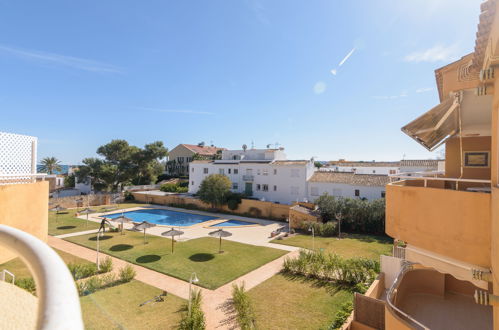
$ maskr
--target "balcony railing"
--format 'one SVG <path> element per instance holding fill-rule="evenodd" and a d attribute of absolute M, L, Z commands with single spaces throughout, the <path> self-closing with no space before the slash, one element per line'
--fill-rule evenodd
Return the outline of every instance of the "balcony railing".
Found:
<path fill-rule="evenodd" d="M 37 323 L 36 329 L 70 329 L 83 330 L 83 325 L 80 304 L 75 284 L 71 275 L 67 267 L 58 254 L 42 241 L 27 233 L 17 229 L 4 225 L 0 225 L 0 245 L 17 253 L 32 272 L 36 284 L 38 300 Z M 24 313 L 21 309 L 18 313 Z"/>
<path fill-rule="evenodd" d="M 254 176 L 252 175 L 244 175 L 242 176 L 243 180 L 243 181 L 247 181 L 250 182 L 254 181 Z"/>
<path fill-rule="evenodd" d="M 18 184 L 33 183 L 37 181 L 37 179 L 41 179 L 44 180 L 47 175 L 48 174 L 42 173 L 36 173 L 34 174 L 30 173 L 8 174 L 1 174 L 0 172 L 0 185 Z"/>
<path fill-rule="evenodd" d="M 396 174 L 389 175 L 391 184 L 395 184 L 409 186 L 416 186 L 428 188 L 437 188 L 457 190 L 464 190 L 478 192 L 490 192 L 491 180 L 478 179 L 456 178 L 443 177 L 443 172 L 414 172 L 410 173 Z"/>

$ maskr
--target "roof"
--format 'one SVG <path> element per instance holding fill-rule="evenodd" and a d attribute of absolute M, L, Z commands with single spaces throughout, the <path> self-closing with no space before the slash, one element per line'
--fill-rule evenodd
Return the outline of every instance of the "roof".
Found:
<path fill-rule="evenodd" d="M 199 154 L 200 155 L 214 155 L 220 150 L 226 150 L 225 148 L 221 148 L 209 146 L 202 146 L 187 144 L 181 144 L 181 145 L 195 153 Z"/>
<path fill-rule="evenodd" d="M 362 161 L 332 161 L 328 164 L 334 166 L 359 167 L 397 167 L 401 164 L 397 161 L 378 162 L 372 161 L 374 162 Z"/>
<path fill-rule="evenodd" d="M 213 161 L 211 160 L 194 160 L 189 163 L 191 164 L 207 163 L 213 163 Z"/>
<path fill-rule="evenodd" d="M 356 174 L 352 172 L 315 172 L 309 180 L 309 182 L 339 183 L 343 184 L 347 184 L 361 186 L 384 186 L 390 182 L 389 176 L 385 175 L 360 174 Z"/>
<path fill-rule="evenodd" d="M 414 167 L 428 167 L 437 168 L 438 166 L 438 162 L 443 160 L 431 159 L 418 159 L 416 160 L 403 160 L 400 162 L 401 166 Z"/>
<path fill-rule="evenodd" d="M 310 161 L 304 160 L 276 160 L 271 163 L 274 165 L 305 165 Z"/>

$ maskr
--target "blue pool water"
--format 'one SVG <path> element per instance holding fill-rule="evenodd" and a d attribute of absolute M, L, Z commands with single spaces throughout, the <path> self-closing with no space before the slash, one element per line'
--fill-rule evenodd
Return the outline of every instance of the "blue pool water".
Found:
<path fill-rule="evenodd" d="M 238 226 L 251 225 L 255 225 L 256 223 L 249 222 L 237 220 L 230 220 L 216 224 L 210 227 L 223 227 Z"/>
<path fill-rule="evenodd" d="M 160 225 L 175 226 L 190 226 L 211 220 L 218 219 L 217 217 L 206 216 L 188 213 L 159 209 L 140 209 L 140 210 L 124 212 L 125 216 L 131 219 L 135 222 L 139 222 L 146 221 Z M 106 214 L 105 217 L 113 219 L 119 217 L 122 213 Z"/>

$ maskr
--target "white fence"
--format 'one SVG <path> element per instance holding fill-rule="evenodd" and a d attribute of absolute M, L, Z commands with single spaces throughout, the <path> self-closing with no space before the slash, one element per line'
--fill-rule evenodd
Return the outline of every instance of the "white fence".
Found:
<path fill-rule="evenodd" d="M 37 137 L 1 132 L 0 132 L 0 184 L 11 184 L 32 182 L 39 176 L 43 176 L 46 174 L 37 174 L 36 166 L 37 152 Z"/>

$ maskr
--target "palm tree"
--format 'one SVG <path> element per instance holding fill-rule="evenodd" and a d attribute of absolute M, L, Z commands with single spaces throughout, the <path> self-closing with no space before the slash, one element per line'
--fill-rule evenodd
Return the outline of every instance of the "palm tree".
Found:
<path fill-rule="evenodd" d="M 53 157 L 47 157 L 43 159 L 42 158 L 41 165 L 42 163 L 41 171 L 45 172 L 49 174 L 53 174 L 56 171 L 61 171 L 62 169 L 60 165 L 60 161 L 57 158 Z"/>

